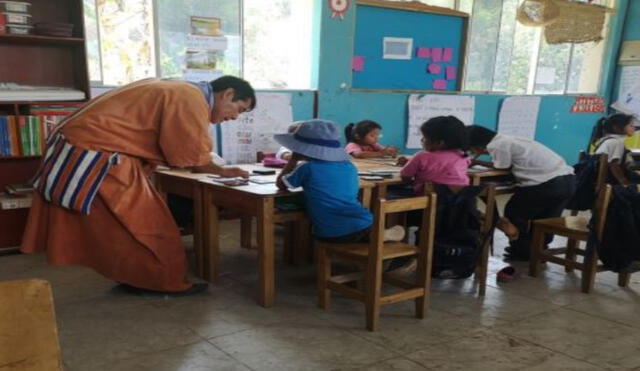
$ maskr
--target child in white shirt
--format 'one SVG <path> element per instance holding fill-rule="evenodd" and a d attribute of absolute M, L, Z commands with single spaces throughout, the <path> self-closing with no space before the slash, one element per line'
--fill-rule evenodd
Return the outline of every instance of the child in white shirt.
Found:
<path fill-rule="evenodd" d="M 595 125 L 590 143 L 593 145 L 592 153 L 596 155 L 602 154 L 606 154 L 609 164 L 609 179 L 618 184 L 627 185 L 640 182 L 640 178 L 631 168 L 633 165 L 633 160 L 625 146 L 624 142 L 626 138 L 631 136 L 635 133 L 634 116 L 619 113 L 606 117 L 601 118 Z"/>
<path fill-rule="evenodd" d="M 532 220 L 546 218 L 559 217 L 575 191 L 575 178 L 572 167 L 567 164 L 564 159 L 542 144 L 529 139 L 499 134 L 483 127 L 475 125 L 468 127 L 469 139 L 469 147 L 477 154 L 488 154 L 494 159 L 492 163 L 474 160 L 475 163 L 499 169 L 509 169 L 515 178 L 517 185 L 515 192 L 505 207 L 504 216 L 498 222 L 497 227 L 505 232 L 510 240 L 510 245 L 506 250 L 507 254 L 506 258 L 512 260 L 528 260 L 530 252 L 530 225 Z M 551 242 L 552 236 L 546 240 L 547 244 Z"/>

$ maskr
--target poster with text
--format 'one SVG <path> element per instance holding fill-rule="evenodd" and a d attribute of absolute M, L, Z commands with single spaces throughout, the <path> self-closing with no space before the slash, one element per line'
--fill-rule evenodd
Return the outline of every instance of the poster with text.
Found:
<path fill-rule="evenodd" d="M 272 139 L 274 134 L 286 133 L 289 126 L 293 121 L 293 116 L 291 102 L 291 94 L 285 93 L 256 93 L 257 104 L 254 110 L 240 116 L 238 120 L 221 123 L 222 156 L 228 164 L 249 163 L 255 163 L 257 151 L 270 152 L 276 152 L 280 146 Z"/>
<path fill-rule="evenodd" d="M 421 97 L 418 95 L 414 94 L 409 96 L 408 101 L 408 113 L 409 117 L 408 122 L 406 147 L 412 149 L 417 149 L 422 148 L 421 140 L 422 136 L 420 128 L 423 123 L 431 118 L 439 116 L 454 116 L 461 120 L 465 125 L 472 125 L 474 119 L 475 101 L 475 97 L 465 96 L 427 95 Z"/>
<path fill-rule="evenodd" d="M 534 139 L 537 125 L 537 121 L 540 103 L 540 97 L 528 96 L 519 96 L 515 97 L 509 97 L 504 99 L 499 115 L 498 132 L 502 134 L 526 138 L 530 139 Z"/>

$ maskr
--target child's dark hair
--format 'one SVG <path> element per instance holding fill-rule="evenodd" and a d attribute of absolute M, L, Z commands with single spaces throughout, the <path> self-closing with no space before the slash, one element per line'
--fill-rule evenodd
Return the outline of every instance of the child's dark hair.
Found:
<path fill-rule="evenodd" d="M 370 120 L 363 120 L 355 124 L 353 123 L 348 124 L 345 128 L 345 135 L 347 142 L 357 142 L 357 138 L 361 139 L 365 137 L 367 134 L 376 129 L 382 129 L 381 125 L 374 121 Z"/>
<path fill-rule="evenodd" d="M 469 148 L 485 148 L 493 139 L 497 134 L 495 131 L 486 128 L 481 126 L 476 125 L 472 125 L 466 128 Z"/>
<path fill-rule="evenodd" d="M 465 126 L 456 116 L 439 116 L 438 117 L 434 117 L 422 124 L 421 129 L 422 135 L 427 138 L 432 142 L 442 142 L 444 146 L 440 149 L 450 149 L 448 150 L 458 149 L 466 151 L 468 143 Z"/>
<path fill-rule="evenodd" d="M 634 116 L 621 113 L 617 113 L 609 116 L 600 118 L 596 123 L 592 131 L 591 138 L 589 143 L 594 144 L 601 138 L 608 134 L 616 134 L 622 131 L 625 126 L 629 124 L 633 120 Z"/>

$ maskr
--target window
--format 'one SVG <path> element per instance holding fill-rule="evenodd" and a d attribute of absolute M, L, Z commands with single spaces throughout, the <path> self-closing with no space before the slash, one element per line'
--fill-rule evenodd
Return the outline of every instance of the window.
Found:
<path fill-rule="evenodd" d="M 465 70 L 464 91 L 481 91 L 511 94 L 553 94 L 598 93 L 600 74 L 609 24 L 605 24 L 603 34 L 604 40 L 598 43 L 570 44 L 549 45 L 544 41 L 543 28 L 525 26 L 517 22 L 515 17 L 517 9 L 523 0 L 421 0 L 423 3 L 457 9 L 471 14 L 469 40 Z M 613 7 L 615 0 L 595 0 L 591 3 Z M 589 0 L 576 0 L 584 3 Z"/>
<path fill-rule="evenodd" d="M 84 5 L 89 73 L 93 86 L 117 86 L 148 77 L 179 78 L 193 80 L 210 80 L 222 74 L 229 74 L 246 77 L 256 88 L 300 89 L 311 88 L 311 46 L 309 42 L 312 37 L 313 0 L 126 0 L 84 0 Z"/>

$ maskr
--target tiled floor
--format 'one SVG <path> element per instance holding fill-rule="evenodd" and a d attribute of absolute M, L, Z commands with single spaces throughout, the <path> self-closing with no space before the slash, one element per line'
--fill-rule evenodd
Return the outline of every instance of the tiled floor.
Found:
<path fill-rule="evenodd" d="M 454 281 L 434 281 L 431 307 L 426 320 L 414 319 L 412 303 L 401 303 L 383 308 L 380 331 L 373 333 L 364 330 L 364 311 L 362 305 L 335 295 L 331 309 L 326 312 L 315 307 L 315 274 L 313 266 L 291 267 L 278 262 L 277 279 L 277 302 L 275 308 L 265 309 L 255 305 L 256 271 L 256 252 L 238 248 L 238 223 L 230 220 L 223 229 L 223 278 L 205 294 L 186 298 L 147 298 L 130 296 L 118 290 L 114 283 L 82 267 L 49 267 L 42 256 L 0 256 L 0 280 L 40 277 L 52 282 L 65 369 L 73 371 L 126 370 L 339 370 L 348 369 L 375 370 L 603 370 L 640 369 L 640 275 L 633 276 L 630 290 L 617 288 L 617 276 L 611 273 L 598 274 L 595 291 L 589 295 L 580 293 L 579 274 L 566 274 L 559 267 L 549 266 L 540 278 L 527 277 L 525 264 L 516 265 L 522 275 L 519 280 L 504 284 L 496 282 L 495 273 L 506 264 L 499 260 L 504 239 L 497 239 L 496 257 L 491 258 L 487 296 L 478 298 L 473 279 Z"/>

